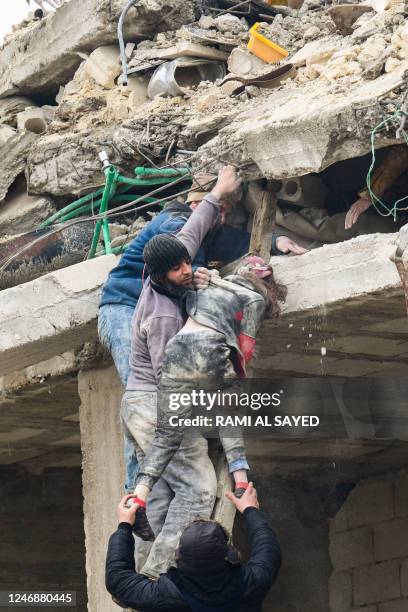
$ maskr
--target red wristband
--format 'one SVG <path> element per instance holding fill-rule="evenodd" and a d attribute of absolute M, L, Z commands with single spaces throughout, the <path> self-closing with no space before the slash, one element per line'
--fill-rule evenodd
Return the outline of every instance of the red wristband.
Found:
<path fill-rule="evenodd" d="M 137 497 L 131 499 L 135 505 L 137 503 L 140 507 L 145 508 L 146 508 L 146 502 L 141 499 Z"/>
<path fill-rule="evenodd" d="M 239 482 L 235 483 L 235 489 L 242 488 L 246 490 L 248 488 L 249 484 L 248 482 Z"/>

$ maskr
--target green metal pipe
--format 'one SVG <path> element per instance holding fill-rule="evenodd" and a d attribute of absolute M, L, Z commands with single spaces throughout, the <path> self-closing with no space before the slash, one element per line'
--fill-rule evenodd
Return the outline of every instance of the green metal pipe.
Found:
<path fill-rule="evenodd" d="M 157 168 L 135 167 L 134 173 L 138 176 L 143 176 L 150 177 L 148 176 L 165 177 L 177 177 L 187 175 L 191 175 L 191 169 L 189 168 L 172 169 L 166 168 L 161 169 Z"/>
<path fill-rule="evenodd" d="M 56 213 L 51 216 L 40 225 L 41 228 L 45 228 L 54 223 L 62 217 L 68 213 L 75 210 L 82 205 L 103 194 L 104 189 L 100 189 L 79 199 L 68 205 Z"/>

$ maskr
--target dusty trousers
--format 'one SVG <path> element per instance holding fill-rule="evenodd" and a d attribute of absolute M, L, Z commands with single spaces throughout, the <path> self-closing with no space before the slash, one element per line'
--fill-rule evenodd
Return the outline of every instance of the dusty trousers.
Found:
<path fill-rule="evenodd" d="M 183 425 L 192 415 L 192 404 L 187 402 L 180 402 L 174 407 L 171 397 L 183 395 L 188 396 L 190 392 L 201 388 L 213 393 L 219 390 L 232 391 L 236 377 L 230 357 L 231 352 L 225 341 L 225 335 L 212 329 L 206 329 L 192 332 L 179 332 L 167 344 L 163 364 L 158 396 L 158 418 L 156 432 L 136 480 L 137 484 L 144 484 L 151 489 L 169 463 L 187 434 L 200 436 L 199 430 Z M 229 472 L 249 468 L 246 458 L 243 436 L 240 427 L 219 427 L 219 434 L 229 466 Z M 226 416 L 232 409 L 217 405 L 217 413 Z M 207 414 L 204 409 L 201 413 Z"/>
<path fill-rule="evenodd" d="M 162 474 L 162 479 L 174 495 L 168 506 L 167 513 L 164 512 L 163 503 L 160 493 L 163 488 L 158 482 L 147 502 L 147 515 L 156 536 L 146 560 L 139 570 L 150 577 L 157 577 L 175 563 L 175 553 L 181 534 L 185 527 L 198 518 L 209 519 L 215 502 L 217 485 L 214 467 L 208 455 L 208 443 L 202 435 L 196 432 L 186 432 L 179 448 Z M 157 421 L 157 393 L 153 391 L 128 391 L 123 395 L 121 415 L 126 437 L 133 443 L 140 464 L 143 464 L 144 457 L 154 437 Z M 140 546 L 141 552 L 147 546 Z"/>

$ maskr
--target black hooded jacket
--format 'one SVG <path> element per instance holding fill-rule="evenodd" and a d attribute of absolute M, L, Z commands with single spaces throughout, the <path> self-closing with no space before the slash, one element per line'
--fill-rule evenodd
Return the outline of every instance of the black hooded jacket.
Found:
<path fill-rule="evenodd" d="M 131 526 L 127 523 L 121 523 L 109 542 L 106 564 L 106 588 L 116 600 L 126 607 L 135 609 L 141 612 L 261 612 L 262 602 L 276 578 L 281 564 L 281 553 L 279 544 L 265 514 L 252 507 L 245 510 L 244 515 L 251 547 L 250 559 L 245 564 L 236 566 L 225 563 L 224 571 L 200 576 L 172 568 L 155 581 L 135 572 L 134 553 L 134 542 Z"/>

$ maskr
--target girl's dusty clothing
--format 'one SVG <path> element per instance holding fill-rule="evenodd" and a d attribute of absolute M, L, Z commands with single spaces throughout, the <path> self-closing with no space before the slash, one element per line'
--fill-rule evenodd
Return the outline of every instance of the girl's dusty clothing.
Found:
<path fill-rule="evenodd" d="M 253 354 L 256 334 L 263 319 L 265 302 L 262 296 L 254 291 L 250 281 L 237 274 L 224 279 L 214 278 L 208 288 L 188 293 L 186 309 L 190 319 L 206 327 L 196 331 L 181 331 L 167 343 L 159 388 L 157 429 L 150 447 L 144 458 L 137 480 L 137 484 L 144 484 L 151 488 L 163 472 L 182 442 L 185 431 L 184 425 L 175 426 L 170 424 L 169 417 L 186 418 L 191 417 L 192 405 L 181 405 L 176 412 L 170 408 L 169 395 L 173 393 L 187 393 L 193 389 L 198 390 L 233 392 L 237 376 L 245 374 L 245 364 Z M 223 427 L 219 433 L 227 458 L 231 472 L 242 469 L 250 469 L 246 460 L 242 434 L 238 428 Z"/>

